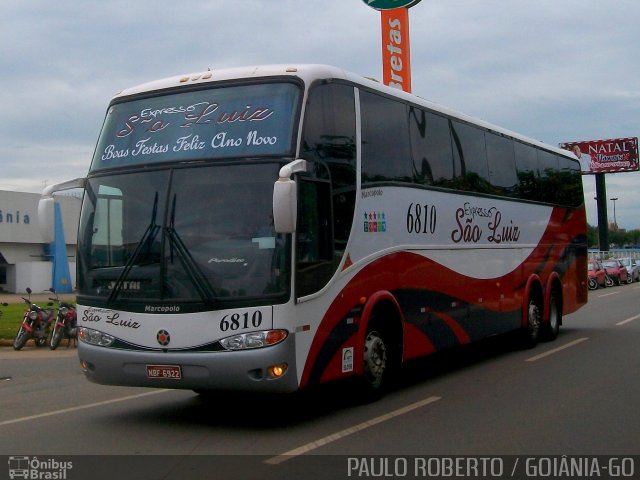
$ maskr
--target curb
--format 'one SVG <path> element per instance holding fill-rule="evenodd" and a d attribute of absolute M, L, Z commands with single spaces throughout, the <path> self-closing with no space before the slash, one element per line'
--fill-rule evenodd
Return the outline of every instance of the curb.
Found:
<path fill-rule="evenodd" d="M 42 347 L 36 347 L 33 339 L 29 339 L 23 348 L 26 349 L 33 349 L 36 351 L 44 350 L 42 351 L 52 351 L 50 348 L 49 343 Z M 13 340 L 4 339 L 0 339 L 0 349 L 9 348 L 13 349 Z M 63 339 L 57 350 L 67 350 L 65 349 L 70 348 L 77 349 L 77 342 L 74 346 L 73 342 L 68 348 L 66 344 L 66 339 Z"/>
<path fill-rule="evenodd" d="M 0 347 L 13 347 L 13 344 L 14 340 L 12 339 L 0 339 Z M 30 339 L 26 341 L 25 347 L 29 346 L 30 347 L 35 347 L 34 339 Z"/>
<path fill-rule="evenodd" d="M 0 347 L 9 347 L 13 348 L 13 344 L 14 340 L 12 339 L 0 339 Z M 33 339 L 28 339 L 24 347 L 30 347 L 37 348 L 39 347 L 36 347 Z M 66 338 L 63 338 L 59 347 L 57 348 L 61 348 L 66 340 Z M 39 348 L 48 349 L 49 351 L 49 342 L 44 346 Z M 66 344 L 65 347 L 66 349 Z"/>

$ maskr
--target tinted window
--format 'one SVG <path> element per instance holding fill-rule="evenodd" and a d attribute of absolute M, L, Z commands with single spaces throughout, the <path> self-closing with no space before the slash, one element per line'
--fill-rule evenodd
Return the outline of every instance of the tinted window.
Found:
<path fill-rule="evenodd" d="M 142 301 L 219 302 L 254 301 L 258 304 L 280 301 L 288 291 L 289 268 L 287 238 L 273 231 L 272 218 L 273 179 L 277 177 L 280 163 L 209 165 L 199 167 L 94 177 L 87 185 L 80 224 L 78 283 L 80 294 L 114 300 L 128 298 Z"/>
<path fill-rule="evenodd" d="M 411 182 L 413 178 L 411 154 L 408 129 L 408 107 L 403 103 L 384 97 L 361 91 L 360 93 L 362 126 L 362 183 L 376 181 L 406 181 Z"/>
<path fill-rule="evenodd" d="M 538 187 L 538 168 L 537 153 L 536 149 L 528 145 L 515 141 L 514 144 L 514 150 L 518 183 L 517 186 L 517 197 L 530 200 L 537 200 L 541 199 Z"/>
<path fill-rule="evenodd" d="M 514 157 L 514 149 L 512 140 L 503 136 L 492 133 L 485 133 L 490 182 L 494 188 L 495 193 L 510 195 L 514 193 L 517 182 L 517 178 Z"/>
<path fill-rule="evenodd" d="M 340 262 L 350 234 L 355 206 L 356 176 L 356 130 L 354 86 L 337 83 L 326 83 L 313 86 L 310 91 L 306 107 L 301 150 L 301 156 L 310 162 L 309 171 L 299 183 L 299 209 L 298 213 L 296 295 L 301 296 L 309 295 L 323 288 L 333 275 Z"/>
<path fill-rule="evenodd" d="M 334 186 L 355 186 L 356 180 L 355 108 L 353 87 L 339 84 L 323 84 L 311 89 L 307 102 L 301 150 L 302 157 L 308 160 L 315 160 L 326 164 L 330 173 Z"/>
<path fill-rule="evenodd" d="M 456 121 L 452 121 L 452 137 L 454 148 L 454 156 L 460 159 L 461 170 L 456 181 L 456 187 L 462 190 L 490 193 L 490 187 L 484 133 L 481 129 L 462 123 Z"/>
<path fill-rule="evenodd" d="M 312 88 L 307 103 L 302 143 L 302 157 L 308 160 L 315 160 L 317 164 L 312 173 L 316 178 L 331 180 L 333 209 L 333 225 L 336 250 L 341 251 L 346 245 L 350 232 L 355 204 L 356 174 L 356 159 L 355 102 L 353 86 L 341 84 L 322 84 Z"/>
<path fill-rule="evenodd" d="M 409 113 L 411 147 L 413 160 L 414 178 L 416 183 L 446 186 L 454 178 L 454 166 L 451 145 L 451 140 L 448 119 L 411 106 Z"/>
<path fill-rule="evenodd" d="M 553 153 L 541 150 L 538 150 L 538 184 L 540 200 L 546 202 L 553 203 L 561 187 L 558 168 L 559 166 L 558 157 Z"/>
<path fill-rule="evenodd" d="M 561 182 L 563 187 L 562 191 L 562 195 L 558 202 L 568 205 L 577 206 L 583 204 L 583 190 L 581 172 L 579 163 L 563 157 L 560 157 L 560 163 L 561 167 L 560 169 L 562 177 Z"/>

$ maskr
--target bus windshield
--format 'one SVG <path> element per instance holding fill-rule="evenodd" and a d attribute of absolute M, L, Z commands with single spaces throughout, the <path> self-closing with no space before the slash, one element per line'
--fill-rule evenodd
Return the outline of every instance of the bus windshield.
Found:
<path fill-rule="evenodd" d="M 272 83 L 241 85 L 204 89 L 113 103 L 108 110 L 91 166 L 91 172 L 117 167 L 139 165 L 152 163 L 263 156 L 292 156 L 295 120 L 299 108 L 300 86 L 293 83 Z"/>
<path fill-rule="evenodd" d="M 222 302 L 259 302 L 263 304 L 282 300 L 288 293 L 288 262 L 287 237 L 274 232 L 272 222 L 272 201 L 273 179 L 278 176 L 279 163 L 244 163 L 240 165 L 206 165 L 189 168 L 167 168 L 159 170 L 93 177 L 87 183 L 80 225 L 78 286 L 80 295 L 103 298 L 106 303 L 129 300 L 145 302 L 190 302 L 210 306 Z"/>

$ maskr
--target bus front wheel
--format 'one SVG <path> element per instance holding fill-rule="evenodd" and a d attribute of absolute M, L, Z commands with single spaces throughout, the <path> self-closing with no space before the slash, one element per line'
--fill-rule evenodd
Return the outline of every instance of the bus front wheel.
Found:
<path fill-rule="evenodd" d="M 392 354 L 389 342 L 389 337 L 384 330 L 372 324 L 368 329 L 364 340 L 363 349 L 363 367 L 362 376 L 358 378 L 356 397 L 358 403 L 368 403 L 373 402 L 381 398 L 386 390 L 390 379 L 391 373 Z"/>
<path fill-rule="evenodd" d="M 385 377 L 388 367 L 388 362 L 387 347 L 385 343 L 384 338 L 381 333 L 376 330 L 370 330 L 367 334 L 364 345 L 363 356 L 364 365 L 363 372 L 365 383 L 369 390 L 376 392 L 381 390 L 385 381 Z"/>

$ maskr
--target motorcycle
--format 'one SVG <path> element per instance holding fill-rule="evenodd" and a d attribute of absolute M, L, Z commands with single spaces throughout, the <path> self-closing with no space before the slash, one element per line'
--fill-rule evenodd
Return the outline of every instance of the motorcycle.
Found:
<path fill-rule="evenodd" d="M 59 345 L 63 337 L 64 338 L 68 339 L 67 347 L 73 339 L 74 345 L 75 345 L 77 337 L 77 315 L 75 306 L 70 303 L 61 301 L 53 288 L 52 287 L 49 291 L 53 293 L 56 298 L 50 298 L 57 306 L 57 313 L 56 320 L 51 338 L 50 345 L 51 350 L 55 350 Z"/>
<path fill-rule="evenodd" d="M 50 329 L 55 317 L 53 308 L 43 308 L 31 302 L 31 289 L 27 287 L 28 298 L 21 297 L 29 306 L 23 316 L 22 322 L 14 340 L 13 346 L 15 350 L 19 350 L 23 348 L 29 338 L 33 338 L 36 346 L 41 347 L 46 344 Z M 48 306 L 53 306 L 51 302 Z"/>

